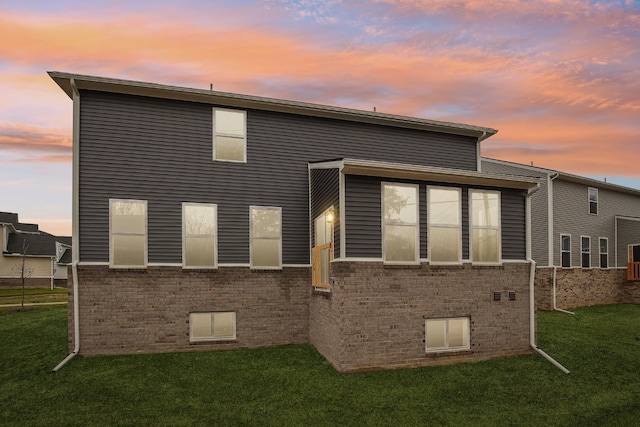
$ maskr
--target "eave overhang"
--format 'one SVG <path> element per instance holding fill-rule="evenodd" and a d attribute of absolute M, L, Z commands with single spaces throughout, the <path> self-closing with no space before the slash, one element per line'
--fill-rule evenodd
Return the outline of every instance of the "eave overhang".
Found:
<path fill-rule="evenodd" d="M 69 97 L 73 99 L 73 83 L 79 91 L 84 90 L 107 92 L 176 100 L 196 102 L 229 107 L 270 111 L 309 116 L 422 130 L 473 137 L 481 141 L 497 133 L 495 129 L 471 125 L 417 118 L 383 113 L 316 104 L 208 90 L 179 87 L 143 82 L 50 71 L 49 75 L 62 89 Z"/>

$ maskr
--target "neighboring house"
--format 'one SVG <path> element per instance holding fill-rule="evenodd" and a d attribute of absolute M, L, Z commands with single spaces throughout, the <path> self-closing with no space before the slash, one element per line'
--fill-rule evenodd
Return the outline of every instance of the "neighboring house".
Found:
<path fill-rule="evenodd" d="M 540 188 L 531 198 L 532 208 L 532 257 L 538 263 L 537 290 L 539 308 L 550 309 L 554 308 L 553 287 L 555 282 L 556 307 L 570 308 L 578 306 L 624 302 L 640 302 L 639 295 L 633 296 L 629 293 L 639 286 L 629 284 L 627 272 L 630 248 L 640 243 L 640 190 L 621 186 L 559 171 L 498 160 L 482 158 L 482 171 L 525 176 L 540 180 Z"/>
<path fill-rule="evenodd" d="M 481 141 L 497 132 L 488 128 L 282 100 L 56 72 L 49 74 L 73 101 L 74 211 L 73 215 L 74 257 L 70 297 L 70 347 L 82 355 L 240 348 L 311 343 L 341 372 L 448 363 L 530 353 L 532 348 L 534 312 L 529 297 L 531 263 L 527 262 L 527 196 L 537 185 L 532 179 L 479 172 Z"/>
<path fill-rule="evenodd" d="M 16 213 L 0 212 L 0 231 L 2 247 L 2 255 L 0 259 L 0 285 L 7 286 L 15 286 L 21 284 L 23 275 L 27 286 L 54 286 L 57 280 L 59 284 L 66 286 L 67 278 L 67 268 L 71 261 L 71 238 L 55 236 L 40 230 L 37 224 L 30 224 L 20 223 Z"/>

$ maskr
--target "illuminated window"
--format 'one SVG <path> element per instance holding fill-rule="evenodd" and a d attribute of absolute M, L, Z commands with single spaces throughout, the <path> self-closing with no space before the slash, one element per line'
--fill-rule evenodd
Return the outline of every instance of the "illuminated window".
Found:
<path fill-rule="evenodd" d="M 278 207 L 259 207 L 251 206 L 250 213 L 251 222 L 250 226 L 251 244 L 250 254 L 251 262 L 251 268 L 270 269 L 277 269 L 282 268 L 282 255 L 281 220 L 282 210 Z"/>
<path fill-rule="evenodd" d="M 237 162 L 246 162 L 246 112 L 237 110 L 213 109 L 213 156 L 214 160 Z"/>
<path fill-rule="evenodd" d="M 429 187 L 427 191 L 428 209 L 427 214 L 429 227 L 427 235 L 429 250 L 430 263 L 461 263 L 461 190 L 457 188 L 433 187 Z"/>
<path fill-rule="evenodd" d="M 190 330 L 190 342 L 225 340 L 232 340 L 236 338 L 236 312 L 212 312 L 210 313 L 191 313 L 189 318 Z"/>
<path fill-rule="evenodd" d="M 136 200 L 123 200 L 109 199 L 109 206 L 110 232 L 110 267 L 135 268 L 144 268 L 147 263 L 147 202 Z"/>
<path fill-rule="evenodd" d="M 385 262 L 398 263 L 418 263 L 418 202 L 418 186 L 407 184 L 384 184 L 382 186 L 383 196 L 382 204 L 383 216 L 383 254 Z"/>
<path fill-rule="evenodd" d="M 472 261 L 476 263 L 496 263 L 500 262 L 501 254 L 501 242 L 500 193 L 493 191 L 487 191 L 471 190 L 471 237 Z"/>
<path fill-rule="evenodd" d="M 425 344 L 426 352 L 432 352 L 452 350 L 462 350 L 469 349 L 469 318 L 461 318 L 429 319 L 425 321 Z"/>
<path fill-rule="evenodd" d="M 183 203 L 183 266 L 186 268 L 215 268 L 217 264 L 217 206 L 214 204 Z"/>

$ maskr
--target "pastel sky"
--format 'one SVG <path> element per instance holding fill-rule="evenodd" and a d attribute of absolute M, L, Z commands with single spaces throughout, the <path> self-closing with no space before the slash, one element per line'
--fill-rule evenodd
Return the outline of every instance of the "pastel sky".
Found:
<path fill-rule="evenodd" d="M 39 223 L 42 230 L 68 236 L 71 231 L 71 101 L 45 73 L 52 70 L 207 89 L 211 82 L 217 90 L 371 110 L 496 128 L 500 132 L 483 143 L 483 156 L 552 168 L 640 189 L 640 1 L 532 0 L 298 0 L 171 1 L 0 0 L 0 211 L 19 212 L 21 221 Z"/>

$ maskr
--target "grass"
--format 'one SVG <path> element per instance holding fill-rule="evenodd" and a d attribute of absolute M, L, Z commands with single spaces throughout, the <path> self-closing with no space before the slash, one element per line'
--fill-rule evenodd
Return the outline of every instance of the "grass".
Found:
<path fill-rule="evenodd" d="M 48 288 L 25 288 L 25 303 L 37 303 L 60 302 L 67 302 L 67 288 L 55 288 L 52 290 Z M 11 288 L 0 288 L 0 305 L 9 304 L 20 304 L 22 300 L 22 287 L 13 287 Z"/>
<path fill-rule="evenodd" d="M 66 354 L 66 307 L 45 307 L 23 312 L 0 310 L 0 425 L 115 425 L 161 425 L 180 426 L 205 425 L 287 426 L 328 425 L 383 425 L 406 426 L 441 425 L 471 426 L 527 425 L 572 426 L 637 425 L 640 415 L 640 305 L 614 305 L 577 309 L 575 316 L 559 313 L 539 313 L 539 346 L 573 372 L 567 376 L 539 355 L 454 365 L 341 376 L 309 345 L 262 349 L 100 357 L 77 357 L 55 374 L 49 372 Z"/>

